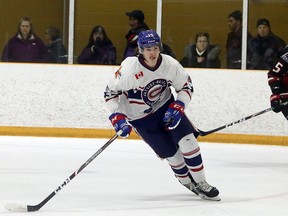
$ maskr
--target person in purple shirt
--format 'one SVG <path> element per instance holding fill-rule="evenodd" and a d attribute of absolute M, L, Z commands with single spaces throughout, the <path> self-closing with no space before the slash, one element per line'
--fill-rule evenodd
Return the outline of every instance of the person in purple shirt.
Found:
<path fill-rule="evenodd" d="M 18 27 L 18 31 L 16 35 L 10 38 L 8 42 L 4 48 L 1 58 L 2 62 L 28 62 L 37 63 L 46 62 L 48 57 L 48 51 L 43 41 L 33 32 L 32 23 L 29 17 L 24 17 L 20 19 Z"/>
<path fill-rule="evenodd" d="M 77 60 L 79 64 L 95 64 L 112 65 L 116 63 L 117 52 L 112 42 L 107 35 L 105 29 L 101 26 L 95 26 L 92 30 L 90 34 L 89 41 L 87 45 L 83 50 L 81 54 L 78 56 Z"/>

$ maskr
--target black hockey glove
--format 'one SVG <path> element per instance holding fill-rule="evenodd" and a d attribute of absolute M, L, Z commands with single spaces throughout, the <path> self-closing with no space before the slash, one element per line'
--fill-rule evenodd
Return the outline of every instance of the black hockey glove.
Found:
<path fill-rule="evenodd" d="M 282 109 L 282 103 L 281 98 L 279 94 L 272 94 L 270 97 L 271 107 L 273 111 L 277 113 L 281 111 Z"/>

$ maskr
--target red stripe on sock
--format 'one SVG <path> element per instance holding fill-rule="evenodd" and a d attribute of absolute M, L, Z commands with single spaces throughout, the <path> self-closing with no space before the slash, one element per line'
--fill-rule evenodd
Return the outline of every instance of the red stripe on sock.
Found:
<path fill-rule="evenodd" d="M 194 172 L 198 172 L 204 169 L 204 166 L 202 164 L 201 167 L 192 169 L 191 167 L 190 170 Z"/>
<path fill-rule="evenodd" d="M 189 152 L 183 153 L 184 156 L 188 156 L 187 157 L 192 155 L 195 154 L 200 151 L 200 148 L 199 147 L 194 150 Z"/>

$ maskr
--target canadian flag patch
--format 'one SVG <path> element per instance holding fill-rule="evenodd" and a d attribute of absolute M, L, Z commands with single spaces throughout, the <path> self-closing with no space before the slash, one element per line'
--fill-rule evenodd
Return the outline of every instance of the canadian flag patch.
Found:
<path fill-rule="evenodd" d="M 141 70 L 139 73 L 135 74 L 136 79 L 138 79 L 144 76 L 143 72 Z"/>

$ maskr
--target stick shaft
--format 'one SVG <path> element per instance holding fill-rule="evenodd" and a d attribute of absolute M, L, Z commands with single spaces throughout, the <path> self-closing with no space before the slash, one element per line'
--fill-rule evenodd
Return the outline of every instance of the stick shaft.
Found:
<path fill-rule="evenodd" d="M 27 205 L 27 210 L 28 212 L 37 211 L 41 208 L 52 198 L 65 186 L 77 175 L 89 164 L 103 151 L 119 136 L 116 134 L 109 140 L 96 152 L 84 163 L 82 165 L 79 169 L 74 172 L 60 185 L 48 196 L 42 201 L 39 204 L 35 205 Z"/>
<path fill-rule="evenodd" d="M 242 122 L 255 117 L 263 114 L 268 112 L 272 110 L 271 106 L 270 108 L 268 108 L 264 110 L 258 112 L 248 116 L 232 122 L 228 124 L 224 125 L 209 131 L 203 131 L 199 129 L 197 129 L 199 133 L 200 136 L 205 136 L 221 130 L 234 125 Z M 282 109 L 283 107 L 288 105 L 288 101 L 287 101 L 281 104 Z"/>
<path fill-rule="evenodd" d="M 207 131 L 203 131 L 198 129 L 200 136 L 205 136 L 221 130 L 234 125 L 245 121 L 255 117 L 263 114 L 268 112 L 272 110 L 272 108 L 271 107 L 266 109 L 253 114 L 240 119 L 232 122 L 228 124 L 221 126 L 212 130 Z"/>

